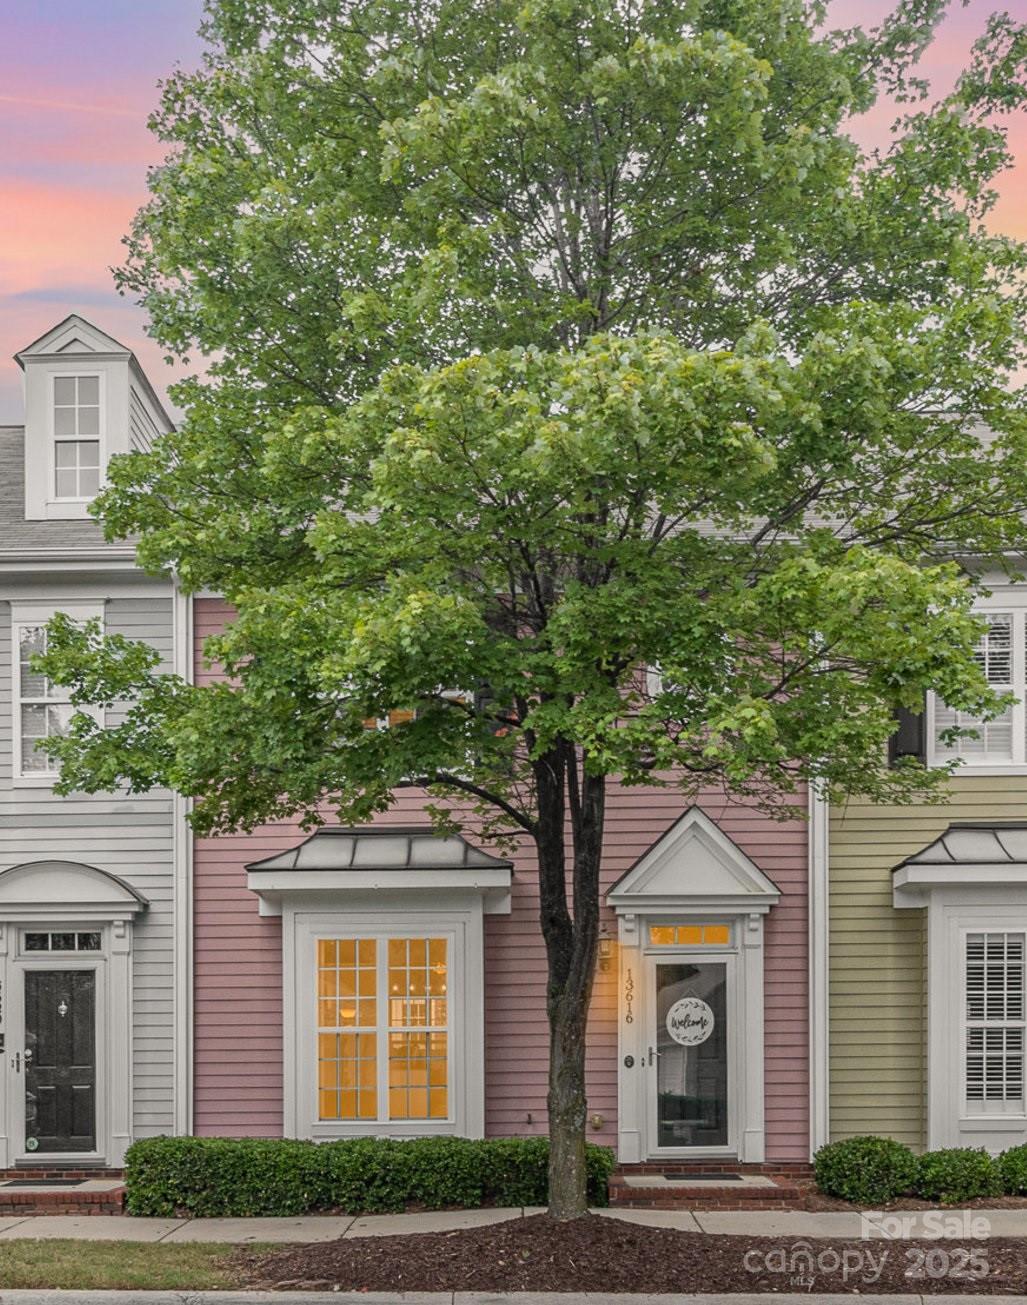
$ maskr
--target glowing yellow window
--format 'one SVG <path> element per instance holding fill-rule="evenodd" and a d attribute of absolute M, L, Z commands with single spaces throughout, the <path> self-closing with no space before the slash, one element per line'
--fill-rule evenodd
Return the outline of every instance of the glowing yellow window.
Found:
<path fill-rule="evenodd" d="M 446 938 L 319 939 L 317 940 L 318 1118 L 323 1121 L 446 1120 L 449 1116 L 449 958 Z M 380 1077 L 379 1062 L 388 1070 Z"/>
<path fill-rule="evenodd" d="M 377 1119 L 377 942 L 373 939 L 320 939 L 317 946 L 318 1062 L 318 1113 L 321 1120 Z"/>
<path fill-rule="evenodd" d="M 449 1113 L 448 1074 L 448 962 L 446 938 L 395 938 L 388 941 L 388 1116 L 389 1120 L 446 1119 Z"/>
<path fill-rule="evenodd" d="M 725 923 L 712 923 L 699 925 L 654 925 L 649 927 L 649 941 L 651 945 L 664 946 L 726 946 L 730 944 L 731 934 L 730 925 Z"/>

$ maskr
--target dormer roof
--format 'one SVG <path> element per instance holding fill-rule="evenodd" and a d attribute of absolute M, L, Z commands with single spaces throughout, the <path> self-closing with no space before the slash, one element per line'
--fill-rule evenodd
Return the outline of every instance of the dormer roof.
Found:
<path fill-rule="evenodd" d="M 144 390 L 149 400 L 165 423 L 166 430 L 173 430 L 173 423 L 132 350 L 79 314 L 73 312 L 13 356 L 23 371 L 28 363 L 59 358 L 69 361 L 78 357 L 92 361 L 118 361 L 127 362 L 132 375 Z"/>

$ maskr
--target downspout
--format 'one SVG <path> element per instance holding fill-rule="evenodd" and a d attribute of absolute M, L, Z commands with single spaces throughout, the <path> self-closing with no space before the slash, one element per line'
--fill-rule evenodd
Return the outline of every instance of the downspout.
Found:
<path fill-rule="evenodd" d="M 829 802 L 812 783 L 809 788 L 808 858 L 809 866 L 809 1049 L 810 1083 L 810 1154 L 829 1141 Z"/>

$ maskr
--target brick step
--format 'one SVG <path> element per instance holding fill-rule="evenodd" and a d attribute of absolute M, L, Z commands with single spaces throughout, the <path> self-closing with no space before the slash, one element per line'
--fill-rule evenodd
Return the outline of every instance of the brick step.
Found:
<path fill-rule="evenodd" d="M 91 1176 L 78 1187 L 55 1187 L 43 1186 L 6 1187 L 0 1182 L 0 1217 L 19 1217 L 33 1215 L 119 1215 L 124 1213 L 125 1188 L 119 1178 L 98 1179 Z"/>
<path fill-rule="evenodd" d="M 695 1165 L 622 1166 L 611 1177 L 609 1184 L 610 1207 L 645 1209 L 745 1210 L 802 1209 L 807 1186 L 799 1173 L 760 1172 L 753 1166 L 700 1170 Z"/>

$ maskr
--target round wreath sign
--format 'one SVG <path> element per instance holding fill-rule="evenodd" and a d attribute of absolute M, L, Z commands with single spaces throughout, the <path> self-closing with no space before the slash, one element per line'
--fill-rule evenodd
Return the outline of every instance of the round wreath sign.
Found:
<path fill-rule="evenodd" d="M 691 996 L 680 999 L 671 1006 L 666 1018 L 666 1029 L 673 1040 L 682 1046 L 696 1046 L 706 1041 L 712 1034 L 715 1021 L 714 1013 L 709 1005 L 698 997 Z"/>

